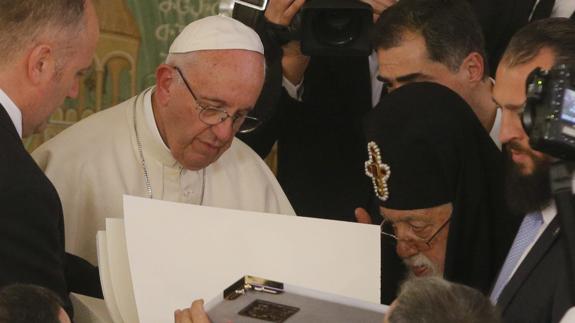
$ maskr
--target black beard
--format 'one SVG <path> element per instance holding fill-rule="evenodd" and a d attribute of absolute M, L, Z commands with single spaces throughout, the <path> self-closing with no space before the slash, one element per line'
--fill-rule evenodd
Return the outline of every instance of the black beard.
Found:
<path fill-rule="evenodd" d="M 524 151 L 534 160 L 534 169 L 532 174 L 526 175 L 521 173 L 520 166 L 515 163 L 512 159 L 509 151 L 505 148 L 505 161 L 506 165 L 505 184 L 505 198 L 510 211 L 521 216 L 534 211 L 540 210 L 548 206 L 552 198 L 550 183 L 550 177 L 549 173 L 550 167 L 550 161 L 531 154 L 530 151 Z"/>

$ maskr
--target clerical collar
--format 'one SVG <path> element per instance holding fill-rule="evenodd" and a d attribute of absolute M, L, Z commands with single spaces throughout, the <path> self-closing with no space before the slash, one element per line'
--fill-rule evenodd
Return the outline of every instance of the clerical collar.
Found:
<path fill-rule="evenodd" d="M 154 193 L 150 177 L 150 171 L 147 165 L 144 150 L 146 150 L 156 159 L 169 168 L 179 167 L 180 187 L 188 203 L 202 204 L 205 190 L 205 182 L 206 170 L 193 171 L 183 168 L 173 157 L 167 146 L 163 143 L 157 127 L 154 121 L 151 100 L 151 94 L 154 88 L 149 88 L 142 94 L 137 96 L 133 104 L 133 111 L 134 133 L 143 173 L 148 198 L 154 198 Z M 138 117 L 137 110 L 138 102 L 144 105 L 143 107 L 144 113 Z"/>
<path fill-rule="evenodd" d="M 8 114 L 18 133 L 21 139 L 22 137 L 22 114 L 20 110 L 17 106 L 4 91 L 0 87 L 0 105 L 2 105 Z"/>
<path fill-rule="evenodd" d="M 154 117 L 152 103 L 152 94 L 156 89 L 150 91 L 146 91 L 144 95 L 144 116 L 147 124 L 154 138 L 167 152 L 171 154 L 171 152 L 164 142 L 161 136 Z"/>

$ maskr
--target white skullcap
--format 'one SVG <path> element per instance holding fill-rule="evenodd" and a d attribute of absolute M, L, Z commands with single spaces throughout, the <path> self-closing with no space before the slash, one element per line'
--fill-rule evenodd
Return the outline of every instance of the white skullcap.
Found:
<path fill-rule="evenodd" d="M 242 23 L 232 18 L 218 15 L 216 16 L 209 16 L 195 21 L 186 26 L 173 42 L 169 50 L 169 54 L 186 53 L 203 50 L 213 50 L 240 49 L 264 53 L 263 45 L 259 37 L 255 31 Z"/>

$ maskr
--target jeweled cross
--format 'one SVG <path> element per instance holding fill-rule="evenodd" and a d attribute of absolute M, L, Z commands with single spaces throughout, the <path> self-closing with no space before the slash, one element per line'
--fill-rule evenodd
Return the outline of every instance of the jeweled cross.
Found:
<path fill-rule="evenodd" d="M 380 150 L 376 143 L 372 141 L 368 143 L 368 150 L 369 160 L 365 162 L 365 169 L 366 175 L 372 179 L 373 184 L 376 195 L 380 200 L 385 201 L 389 198 L 389 194 L 387 182 L 390 176 L 390 167 L 382 162 L 381 157 Z"/>

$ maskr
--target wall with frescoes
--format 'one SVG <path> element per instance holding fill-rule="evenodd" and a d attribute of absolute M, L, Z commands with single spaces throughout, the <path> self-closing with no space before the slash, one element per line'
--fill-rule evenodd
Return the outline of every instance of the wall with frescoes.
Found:
<path fill-rule="evenodd" d="M 134 95 L 155 83 L 154 71 L 157 65 L 164 61 L 169 45 L 182 28 L 192 21 L 205 16 L 217 14 L 219 1 L 214 0 L 93 0 L 99 17 L 101 34 L 91 71 L 81 80 L 79 96 L 75 99 L 68 99 L 52 116 L 46 128 L 43 132 L 25 139 L 26 148 L 31 151 L 72 124 L 94 113 L 112 106 Z"/>

